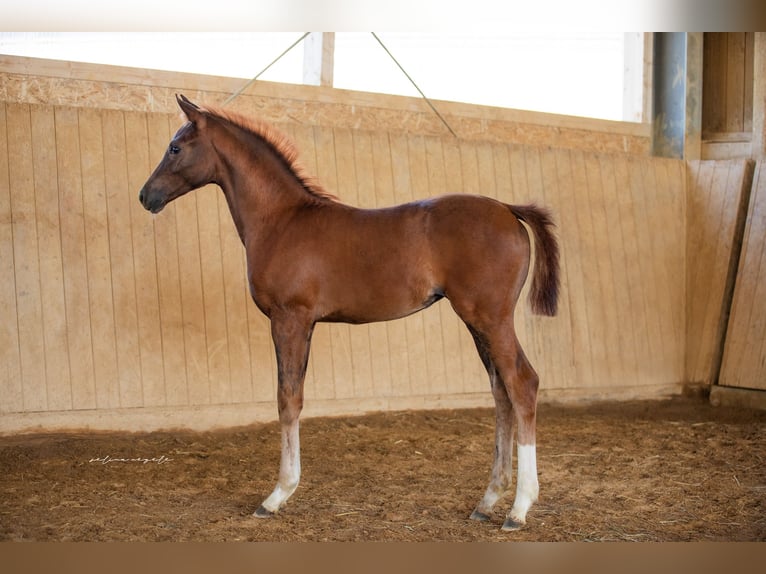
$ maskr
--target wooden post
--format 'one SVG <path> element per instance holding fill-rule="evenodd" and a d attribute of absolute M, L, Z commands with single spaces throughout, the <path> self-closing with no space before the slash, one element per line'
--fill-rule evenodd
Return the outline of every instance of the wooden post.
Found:
<path fill-rule="evenodd" d="M 766 158 L 766 83 L 764 79 L 766 75 L 766 32 L 756 32 L 754 39 L 754 64 L 753 76 L 755 80 L 753 84 L 753 100 L 752 141 L 751 154 L 753 159 L 762 160 Z"/>
<path fill-rule="evenodd" d="M 303 78 L 304 84 L 332 87 L 333 83 L 334 53 L 334 40 L 335 34 L 332 32 L 313 32 L 304 40 L 304 55 Z"/>

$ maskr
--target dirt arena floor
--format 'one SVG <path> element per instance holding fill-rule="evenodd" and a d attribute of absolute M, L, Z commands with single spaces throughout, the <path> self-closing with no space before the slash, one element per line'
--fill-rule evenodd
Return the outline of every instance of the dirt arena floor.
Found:
<path fill-rule="evenodd" d="M 143 434 L 67 434 L 0 437 L 0 541 L 365 541 L 766 541 L 766 413 L 711 406 L 700 399 L 682 398 L 660 402 L 600 403 L 588 406 L 540 405 L 538 419 L 538 463 L 541 498 L 529 513 L 526 529 L 508 534 L 499 529 L 512 501 L 512 493 L 499 503 L 491 523 L 478 523 L 467 519 L 488 481 L 493 449 L 494 412 L 487 409 L 392 413 L 346 418 L 308 419 L 302 422 L 303 477 L 300 488 L 276 518 L 257 519 L 250 516 L 275 484 L 279 453 L 279 431 L 276 423 L 208 433 L 170 432 Z"/>

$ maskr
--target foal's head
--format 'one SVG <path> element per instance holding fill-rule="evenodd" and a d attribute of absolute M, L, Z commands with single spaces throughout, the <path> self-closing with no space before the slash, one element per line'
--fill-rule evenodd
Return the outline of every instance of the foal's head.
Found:
<path fill-rule="evenodd" d="M 204 134 L 205 124 L 208 118 L 205 112 L 183 96 L 176 96 L 179 105 L 189 121 L 180 128 L 171 141 L 161 161 L 140 191 L 139 200 L 145 208 L 153 213 L 158 213 L 171 201 L 191 191 L 214 181 L 215 175 L 215 157 L 210 140 Z"/>

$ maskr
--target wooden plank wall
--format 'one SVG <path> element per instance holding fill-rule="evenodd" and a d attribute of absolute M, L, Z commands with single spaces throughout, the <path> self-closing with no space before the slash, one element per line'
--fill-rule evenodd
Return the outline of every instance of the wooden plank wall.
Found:
<path fill-rule="evenodd" d="M 206 428 L 275 419 L 275 363 L 267 323 L 250 301 L 245 282 L 244 255 L 221 193 L 210 187 L 184 197 L 155 217 L 144 211 L 137 201 L 138 190 L 157 162 L 178 122 L 178 115 L 8 103 L 0 105 L 0 367 L 0 433 L 37 428 L 118 428 L 134 430 L 176 426 Z M 541 376 L 542 397 L 550 399 L 651 396 L 675 391 L 684 379 L 686 318 L 685 165 L 683 161 L 337 127 L 284 124 L 279 126 L 295 139 L 306 166 L 344 201 L 367 208 L 450 192 L 483 193 L 514 204 L 535 200 L 552 208 L 559 223 L 563 269 L 560 314 L 554 319 L 531 316 L 525 298 L 517 320 L 520 340 Z M 359 326 L 321 325 L 316 329 L 306 385 L 306 415 L 343 414 L 382 409 L 492 405 L 486 379 L 469 335 L 445 301 L 399 322 Z"/>
<path fill-rule="evenodd" d="M 719 381 L 722 386 L 749 389 L 766 390 L 766 173 L 763 162 L 758 162 L 749 207 L 733 301 L 724 350 L 723 363 Z"/>
<path fill-rule="evenodd" d="M 739 249 L 753 177 L 754 162 L 748 160 L 688 161 L 687 184 L 688 215 L 687 250 L 687 323 L 686 380 L 693 384 L 710 385 L 716 382 L 720 370 L 726 324 L 736 274 Z"/>

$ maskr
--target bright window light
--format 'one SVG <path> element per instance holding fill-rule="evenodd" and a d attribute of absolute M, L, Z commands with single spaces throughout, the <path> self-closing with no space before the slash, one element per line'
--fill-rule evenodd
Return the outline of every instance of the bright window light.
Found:
<path fill-rule="evenodd" d="M 377 33 L 380 39 L 427 96 L 434 99 L 614 120 L 623 120 L 623 87 L 625 79 L 624 33 L 530 33 L 523 34 L 451 34 Z M 256 75 L 303 34 L 299 32 L 249 33 L 58 33 L 0 32 L 0 53 L 36 57 L 205 74 L 249 79 Z M 370 33 L 336 33 L 334 59 L 334 88 L 420 97 L 417 91 Z M 303 45 L 298 45 L 264 73 L 259 80 L 292 83 L 303 83 Z"/>

